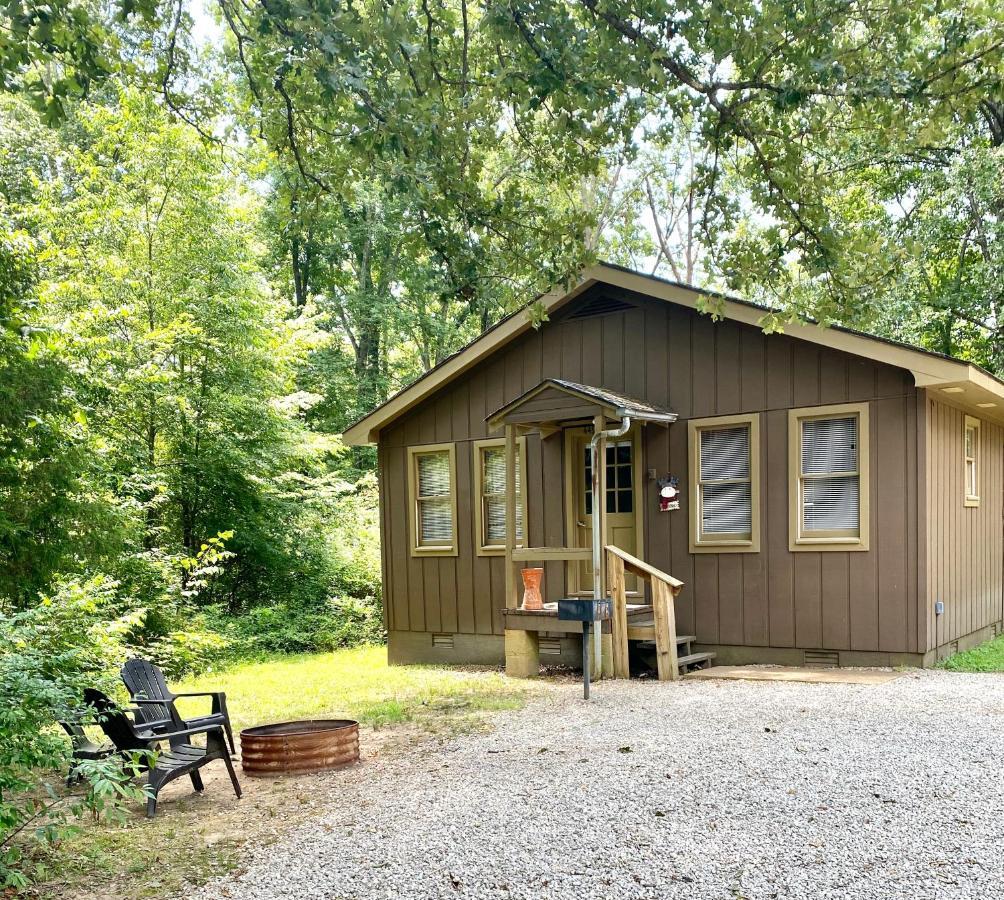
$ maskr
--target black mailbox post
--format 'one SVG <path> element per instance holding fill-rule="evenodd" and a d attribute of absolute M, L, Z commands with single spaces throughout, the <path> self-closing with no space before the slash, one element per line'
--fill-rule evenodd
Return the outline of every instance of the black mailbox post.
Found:
<path fill-rule="evenodd" d="M 559 620 L 582 622 L 582 646 L 584 699 L 589 700 L 590 680 L 590 664 L 589 649 L 592 623 L 612 618 L 612 607 L 611 600 L 607 598 L 595 599 L 570 598 L 558 600 L 558 616 Z"/>

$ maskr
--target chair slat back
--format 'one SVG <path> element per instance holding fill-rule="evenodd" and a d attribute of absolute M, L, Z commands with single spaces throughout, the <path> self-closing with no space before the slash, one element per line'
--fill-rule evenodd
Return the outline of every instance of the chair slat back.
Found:
<path fill-rule="evenodd" d="M 168 687 L 162 671 L 156 666 L 144 659 L 135 658 L 127 661 L 121 670 L 121 677 L 132 697 L 153 700 L 173 701 L 173 696 Z M 172 721 L 172 711 L 166 703 L 163 705 L 145 704 L 140 706 L 137 718 L 140 723 Z"/>
<path fill-rule="evenodd" d="M 139 739 L 127 715 L 104 693 L 95 689 L 87 688 L 84 692 L 84 702 L 95 710 L 98 716 L 100 726 L 105 734 L 120 752 L 148 749 L 148 742 Z"/>

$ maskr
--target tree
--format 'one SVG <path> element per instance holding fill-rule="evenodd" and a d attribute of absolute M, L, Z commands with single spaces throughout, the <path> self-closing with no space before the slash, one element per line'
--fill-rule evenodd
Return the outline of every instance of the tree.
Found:
<path fill-rule="evenodd" d="M 941 148 L 941 135 L 958 122 L 970 126 L 983 117 L 1001 132 L 1004 12 L 997 4 L 954 1 L 940 6 L 833 0 L 796 7 L 706 0 L 583 0 L 484 0 L 412 0 L 403 4 L 277 1 L 255 6 L 218 0 L 217 6 L 231 36 L 234 65 L 248 90 L 250 118 L 271 146 L 286 154 L 304 182 L 335 193 L 377 174 L 414 199 L 415 223 L 443 267 L 449 289 L 457 296 L 480 288 L 479 264 L 487 235 L 499 235 L 524 274 L 538 269 L 541 283 L 561 280 L 581 258 L 581 229 L 566 220 L 559 229 L 520 184 L 595 174 L 602 151 L 631 142 L 649 123 L 691 121 L 704 163 L 695 175 L 708 234 L 728 235 L 716 264 L 733 288 L 771 293 L 785 303 L 797 277 L 814 281 L 814 304 L 823 319 L 839 318 L 861 293 L 878 293 L 895 264 L 895 251 L 876 230 L 863 235 L 835 215 L 832 200 L 848 167 L 902 166 Z M 191 119 L 197 104 L 186 64 L 191 55 L 183 6 L 172 2 L 119 8 L 119 15 L 157 34 L 146 69 L 173 109 Z M 44 44 L 18 25 L 11 39 L 16 58 L 75 59 L 62 39 Z M 499 150 L 517 164 L 517 176 L 492 181 L 487 161 Z M 742 229 L 728 200 L 735 189 L 763 227 Z M 117 50 L 106 22 L 79 46 L 108 46 L 109 59 Z M 741 179 L 741 187 L 721 185 L 726 160 Z M 520 238 L 533 230 L 552 239 L 528 245 Z M 95 18 L 95 10 L 81 6 L 80 29 Z M 66 9 L 57 6 L 56 20 L 67 21 Z"/>
<path fill-rule="evenodd" d="M 94 472 L 74 396 L 72 374 L 59 354 L 57 338 L 42 326 L 37 297 L 38 249 L 28 234 L 14 225 L 4 206 L 0 204 L 0 608 L 22 609 L 31 604 L 56 572 L 75 569 L 79 560 L 115 544 L 115 514 L 100 483 L 89 478 Z"/>
<path fill-rule="evenodd" d="M 80 380 L 81 422 L 104 459 L 118 501 L 141 516 L 134 565 L 120 560 L 117 575 L 134 579 L 129 588 L 160 602 L 178 603 L 189 591 L 189 566 L 220 533 L 226 533 L 229 562 L 202 599 L 221 596 L 237 610 L 269 595 L 260 588 L 265 577 L 273 588 L 296 567 L 298 507 L 276 483 L 292 468 L 318 472 L 314 459 L 326 451 L 310 442 L 297 418 L 300 410 L 278 402 L 292 390 L 293 359 L 300 355 L 297 330 L 310 328 L 289 317 L 285 301 L 269 292 L 258 263 L 259 198 L 227 170 L 227 160 L 183 124 L 171 121 L 152 99 L 125 89 L 114 105 L 84 105 L 74 115 L 80 138 L 62 146 L 59 170 L 65 175 L 47 183 L 35 211 L 54 251 L 45 258 L 42 304 L 65 358 L 72 360 Z"/>

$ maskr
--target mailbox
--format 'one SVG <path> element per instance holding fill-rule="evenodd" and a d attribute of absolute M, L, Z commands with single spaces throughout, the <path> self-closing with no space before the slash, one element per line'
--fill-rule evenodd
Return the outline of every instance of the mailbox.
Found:
<path fill-rule="evenodd" d="M 589 622 L 603 621 L 612 617 L 612 607 L 610 598 L 604 598 L 597 600 L 590 598 L 558 599 L 558 620 Z"/>

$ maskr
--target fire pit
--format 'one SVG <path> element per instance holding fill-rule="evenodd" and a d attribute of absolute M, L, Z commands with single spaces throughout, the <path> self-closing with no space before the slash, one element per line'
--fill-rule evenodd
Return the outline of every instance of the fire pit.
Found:
<path fill-rule="evenodd" d="M 270 724 L 246 729 L 241 732 L 241 752 L 243 772 L 251 776 L 266 776 L 307 773 L 336 768 L 358 762 L 359 754 L 358 723 L 350 720 L 318 719 Z"/>

